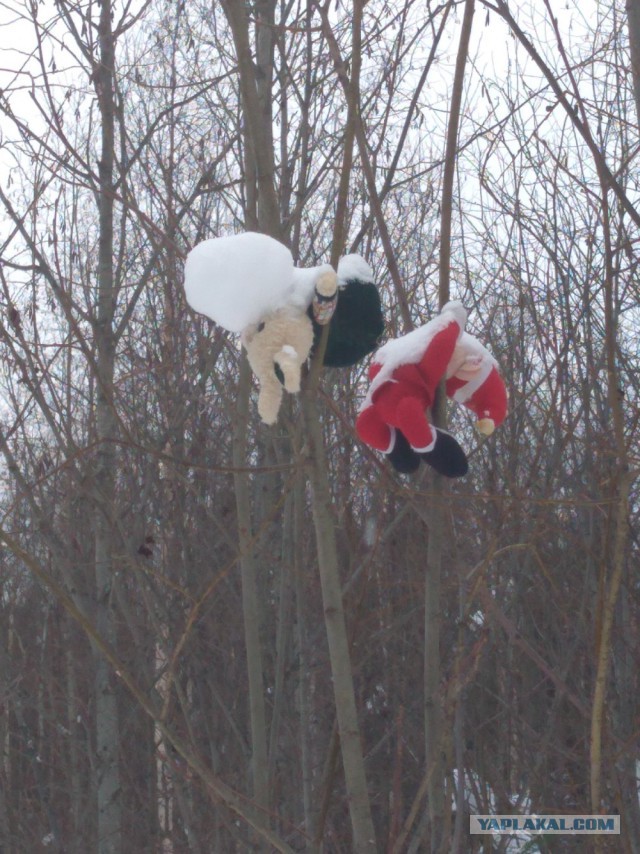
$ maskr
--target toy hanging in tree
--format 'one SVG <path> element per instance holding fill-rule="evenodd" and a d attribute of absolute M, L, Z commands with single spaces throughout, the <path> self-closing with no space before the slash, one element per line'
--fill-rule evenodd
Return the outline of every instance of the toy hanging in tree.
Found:
<path fill-rule="evenodd" d="M 299 391 L 302 366 L 318 341 L 322 326 L 329 323 L 330 329 L 324 364 L 331 367 L 352 365 L 374 350 L 384 327 L 379 296 L 369 267 L 361 256 L 349 255 L 340 260 L 337 273 L 327 264 L 311 268 L 295 268 L 289 249 L 266 234 L 248 233 L 207 240 L 197 245 L 188 255 L 185 266 L 185 289 L 187 300 L 193 309 L 205 315 L 230 332 L 239 333 L 250 364 L 260 383 L 258 410 L 263 422 L 271 424 L 276 421 L 284 389 L 292 393 Z"/>
<path fill-rule="evenodd" d="M 329 334 L 323 362 L 326 367 L 352 367 L 375 350 L 384 331 L 384 324 L 379 293 L 374 281 L 373 272 L 365 260 L 359 254 L 349 254 L 339 259 L 337 272 L 338 284 L 338 300 L 336 309 L 330 320 Z M 313 313 L 312 318 L 314 330 L 314 349 L 317 343 L 321 329 Z"/>
<path fill-rule="evenodd" d="M 476 427 L 483 434 L 490 435 L 507 415 L 507 393 L 494 358 L 478 340 L 464 331 L 467 314 L 460 301 L 446 303 L 439 316 L 428 323 L 400 338 L 387 342 L 375 355 L 369 373 L 371 384 L 356 421 L 356 432 L 367 444 L 385 454 L 398 472 L 409 473 L 415 471 L 422 460 L 447 477 L 459 477 L 467 474 L 468 466 L 466 455 L 454 437 L 433 425 L 429 417 L 439 383 L 444 378 L 447 395 L 471 410 L 477 417 Z"/>

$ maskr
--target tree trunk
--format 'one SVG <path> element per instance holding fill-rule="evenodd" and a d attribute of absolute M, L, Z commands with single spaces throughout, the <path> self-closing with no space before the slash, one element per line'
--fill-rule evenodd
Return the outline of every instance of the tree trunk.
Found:
<path fill-rule="evenodd" d="M 281 239 L 281 220 L 274 179 L 275 171 L 271 114 L 271 103 L 273 71 L 269 64 L 273 58 L 273 27 L 269 25 L 273 18 L 274 0 L 263 0 L 257 5 L 259 32 L 257 43 L 257 65 L 253 60 L 250 43 L 246 5 L 235 0 L 223 0 L 222 5 L 232 32 L 238 63 L 239 84 L 243 108 L 244 138 L 247 153 L 253 157 L 257 187 L 257 222 L 258 230 L 277 239 Z M 263 20 L 259 14 L 266 16 Z"/>
<path fill-rule="evenodd" d="M 297 676 L 296 702 L 299 722 L 299 743 L 300 759 L 303 827 L 308 836 L 311 836 L 312 824 L 312 808 L 313 776 L 310 743 L 311 719 L 309 689 L 309 673 L 308 634 L 306 610 L 306 590 L 304 582 L 302 541 L 304 529 L 304 483 L 300 477 L 296 482 L 294 488 L 294 558 L 293 571 L 295 582 L 296 620 Z"/>
<path fill-rule="evenodd" d="M 328 478 L 328 468 L 322 434 L 322 424 L 317 408 L 315 387 L 307 387 L 303 392 L 303 414 L 305 426 L 304 432 L 309 446 L 309 479 L 312 490 L 312 508 L 315 530 L 325 623 L 328 643 L 341 750 L 353 836 L 353 851 L 357 854 L 377 851 L 366 779 L 361 739 L 356 707 L 350 651 L 345 621 L 334 524 Z"/>
<path fill-rule="evenodd" d="M 249 473 L 237 470 L 246 466 L 249 392 L 251 384 L 251 374 L 244 350 L 240 359 L 240 374 L 233 447 L 234 487 L 237 514 L 242 586 L 243 617 L 248 679 L 252 758 L 251 771 L 254 802 L 266 810 L 268 806 L 268 768 L 266 722 L 264 698 L 263 661 L 260 633 L 261 622 L 257 588 L 255 549 L 251 521 L 251 505 L 249 491 Z"/>
<path fill-rule="evenodd" d="M 98 633 L 111 647 L 115 649 L 116 631 L 112 607 L 114 510 L 116 459 L 114 440 L 117 434 L 113 397 L 115 343 L 113 325 L 115 301 L 115 289 L 113 259 L 114 249 L 114 212 L 113 189 L 114 165 L 114 75 L 115 41 L 111 25 L 112 5 L 104 0 L 101 9 L 98 32 L 100 61 L 93 73 L 101 120 L 101 151 L 99 165 L 99 239 L 97 320 L 95 324 L 96 350 L 96 432 L 98 446 L 95 463 L 95 577 L 96 603 L 95 622 Z M 95 650 L 95 696 L 96 754 L 95 773 L 98 819 L 98 854 L 119 854 L 122 850 L 122 812 L 120 796 L 119 737 L 117 700 L 109 664 L 101 653 Z"/>
<path fill-rule="evenodd" d="M 633 475 L 630 471 L 625 432 L 625 418 L 621 380 L 617 362 L 617 321 L 618 313 L 616 277 L 611 236 L 608 181 L 600 169 L 602 214 L 605 255 L 605 341 L 607 368 L 607 389 L 612 418 L 615 468 L 612 479 L 612 505 L 609 519 L 610 532 L 601 570 L 601 594 L 598 601 L 600 629 L 596 644 L 596 672 L 592 707 L 590 749 L 590 776 L 591 810 L 595 814 L 610 806 L 603 802 L 602 770 L 603 760 L 603 742 L 605 723 L 605 706 L 612 648 L 612 635 L 616 607 L 624 573 L 629 526 L 629 500 Z M 596 851 L 601 850 L 601 840 L 596 836 Z"/>
<path fill-rule="evenodd" d="M 614 636 L 613 669 L 617 696 L 611 711 L 614 733 L 624 742 L 631 737 L 634 730 L 634 721 L 637 714 L 638 700 L 634 687 L 636 665 L 634 659 L 634 631 L 631 622 L 631 610 L 628 596 L 619 596 L 617 614 L 619 629 Z M 632 753 L 624 753 L 616 761 L 617 780 L 621 807 L 620 811 L 622 826 L 621 830 L 628 842 L 630 854 L 640 854 L 640 805 L 637 794 L 637 783 L 636 756 Z M 628 566 L 623 583 L 631 584 L 631 573 Z"/>
<path fill-rule="evenodd" d="M 633 86 L 638 125 L 640 126 L 640 0 L 627 0 L 626 9 L 627 9 L 631 65 Z"/>
<path fill-rule="evenodd" d="M 430 849 L 433 854 L 445 850 L 448 844 L 445 838 L 445 781 L 447 770 L 444 765 L 444 739 L 442 719 L 440 636 L 440 592 L 443 561 L 444 529 L 446 522 L 446 494 L 442 476 L 436 475 L 434 479 L 433 502 L 429 516 L 429 535 L 425 581 L 424 670 L 424 709 L 425 755 L 430 826 Z M 465 69 L 475 4 L 473 0 L 466 0 L 455 71 L 447 133 L 442 198 L 441 235 L 439 270 L 439 304 L 441 308 L 449 299 L 452 205 L 459 122 Z M 446 400 L 441 387 L 437 395 L 433 413 L 434 423 L 446 427 Z"/>
<path fill-rule="evenodd" d="M 431 511 L 429 515 L 429 534 L 425 580 L 424 657 L 424 719 L 426 772 L 428 776 L 428 804 L 430 823 L 431 852 L 435 853 L 441 850 L 444 821 L 444 786 L 445 772 L 443 760 L 444 748 L 443 739 L 441 697 L 440 622 L 440 596 L 443 542 L 443 526 L 445 522 L 444 485 L 440 476 L 436 475 L 434 479 Z"/>

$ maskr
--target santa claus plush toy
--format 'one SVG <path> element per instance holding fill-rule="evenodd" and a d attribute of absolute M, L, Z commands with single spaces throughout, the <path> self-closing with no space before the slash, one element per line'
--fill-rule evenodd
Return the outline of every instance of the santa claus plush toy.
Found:
<path fill-rule="evenodd" d="M 466 455 L 452 435 L 432 425 L 429 417 L 438 385 L 444 377 L 447 395 L 468 408 L 475 414 L 477 430 L 489 436 L 507 415 L 507 393 L 494 358 L 478 340 L 464 331 L 467 314 L 460 301 L 451 301 L 444 306 L 439 316 L 423 326 L 400 338 L 390 341 L 377 351 L 369 371 L 371 383 L 356 422 L 357 433 L 367 444 L 385 454 L 398 472 L 409 473 L 415 471 L 422 460 L 447 477 L 460 477 L 467 473 L 468 467 Z"/>

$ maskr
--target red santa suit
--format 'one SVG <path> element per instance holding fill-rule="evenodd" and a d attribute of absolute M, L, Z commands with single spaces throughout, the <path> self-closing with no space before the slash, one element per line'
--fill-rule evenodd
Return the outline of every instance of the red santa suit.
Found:
<path fill-rule="evenodd" d="M 467 313 L 459 301 L 446 303 L 439 315 L 424 326 L 386 344 L 375 354 L 369 373 L 371 384 L 356 421 L 356 430 L 361 439 L 374 448 L 386 454 L 393 452 L 398 431 L 405 437 L 412 450 L 419 454 L 427 454 L 434 449 L 439 434 L 427 418 L 440 380 L 445 376 L 447 394 L 473 411 L 478 419 L 478 429 L 488 435 L 506 416 L 506 390 L 497 370 L 497 364 L 489 352 L 476 339 L 464 332 Z"/>

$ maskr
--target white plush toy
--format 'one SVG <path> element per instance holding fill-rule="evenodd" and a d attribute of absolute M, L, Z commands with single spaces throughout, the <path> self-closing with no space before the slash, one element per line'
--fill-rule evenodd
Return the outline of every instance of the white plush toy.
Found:
<path fill-rule="evenodd" d="M 247 351 L 249 362 L 260 383 L 258 410 L 263 421 L 268 424 L 275 423 L 283 395 L 283 388 L 292 393 L 299 391 L 302 366 L 308 357 L 314 340 L 313 324 L 306 310 L 312 305 L 314 321 L 321 324 L 329 322 L 336 304 L 338 281 L 335 271 L 327 264 L 308 269 L 295 268 L 291 254 L 287 247 L 265 234 L 249 233 L 207 240 L 197 245 L 188 255 L 185 266 L 185 289 L 187 300 L 193 309 L 205 315 L 229 331 L 241 334 L 242 343 Z"/>
<path fill-rule="evenodd" d="M 247 328 L 242 332 L 241 341 L 247 352 L 249 362 L 259 382 L 258 412 L 264 423 L 271 424 L 276 422 L 283 395 L 283 386 L 289 393 L 297 393 L 300 389 L 301 370 L 310 353 L 314 340 L 313 325 L 308 315 L 295 306 L 286 306 L 266 315 L 262 321 Z M 326 299 L 327 303 L 335 302 L 337 278 L 333 270 L 322 272 L 315 285 L 315 300 L 321 304 Z"/>

